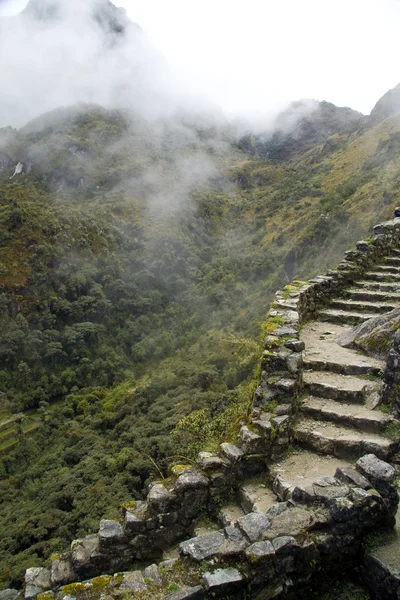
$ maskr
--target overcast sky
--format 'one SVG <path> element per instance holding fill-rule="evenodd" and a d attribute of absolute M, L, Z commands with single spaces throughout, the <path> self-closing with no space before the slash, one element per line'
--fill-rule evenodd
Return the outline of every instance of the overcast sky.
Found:
<path fill-rule="evenodd" d="M 386 91 L 400 82 L 399 53 L 400 0 L 236 0 L 167 0 L 116 0 L 115 4 L 126 8 L 130 17 L 144 29 L 153 44 L 160 49 L 184 86 L 214 102 L 231 114 L 261 113 L 287 101 L 303 98 L 325 99 L 341 106 L 348 106 L 368 114 L 375 103 Z M 0 0 L 0 15 L 15 14 L 24 8 L 28 0 Z"/>

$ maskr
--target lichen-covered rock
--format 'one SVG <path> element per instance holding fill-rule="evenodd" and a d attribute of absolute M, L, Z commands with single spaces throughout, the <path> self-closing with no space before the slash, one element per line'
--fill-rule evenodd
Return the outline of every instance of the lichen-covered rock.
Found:
<path fill-rule="evenodd" d="M 226 464 L 217 454 L 209 452 L 200 452 L 197 457 L 196 461 L 201 468 L 205 470 L 217 470 L 222 468 L 226 466 Z"/>
<path fill-rule="evenodd" d="M 25 576 L 25 599 L 28 600 L 35 597 L 42 592 L 51 588 L 50 570 L 43 568 L 37 567 L 27 569 Z"/>
<path fill-rule="evenodd" d="M 385 360 L 393 344 L 395 332 L 400 328 L 400 309 L 397 308 L 384 314 L 373 317 L 362 323 L 343 335 L 339 340 L 340 345 L 344 347 L 354 347 L 362 350 L 371 356 Z"/>
<path fill-rule="evenodd" d="M 61 557 L 52 561 L 51 568 L 51 582 L 52 586 L 56 586 L 65 585 L 72 582 L 76 580 L 76 574 L 73 568 L 70 556 Z"/>
<path fill-rule="evenodd" d="M 19 593 L 18 590 L 12 589 L 8 589 L 0 591 L 0 600 L 14 600 Z"/>
<path fill-rule="evenodd" d="M 146 567 L 143 573 L 145 580 L 149 580 L 149 584 L 156 587 L 162 587 L 163 584 L 161 576 L 160 571 L 156 564 L 149 565 L 151 566 Z"/>
<path fill-rule="evenodd" d="M 128 572 L 123 573 L 122 584 L 121 582 L 120 589 L 123 590 L 128 590 L 134 593 L 140 593 L 146 589 L 146 584 L 143 577 L 141 571 L 134 571 Z"/>

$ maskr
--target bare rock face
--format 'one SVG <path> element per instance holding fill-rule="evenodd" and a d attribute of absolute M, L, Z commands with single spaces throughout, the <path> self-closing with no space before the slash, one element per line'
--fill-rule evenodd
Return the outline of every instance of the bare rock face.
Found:
<path fill-rule="evenodd" d="M 392 346 L 395 333 L 400 326 L 400 309 L 395 309 L 385 314 L 371 318 L 354 328 L 339 339 L 340 345 L 347 348 L 359 348 L 375 358 L 386 359 Z"/>

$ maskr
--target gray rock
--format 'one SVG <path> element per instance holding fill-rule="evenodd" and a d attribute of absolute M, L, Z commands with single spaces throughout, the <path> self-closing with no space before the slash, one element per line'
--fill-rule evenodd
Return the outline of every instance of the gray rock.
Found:
<path fill-rule="evenodd" d="M 319 482 L 315 482 L 312 486 L 315 495 L 315 499 L 323 502 L 327 502 L 332 499 L 337 498 L 344 497 L 348 495 L 351 489 L 345 484 L 339 485 L 329 485 L 321 481 Z"/>
<path fill-rule="evenodd" d="M 207 470 L 217 470 L 226 465 L 221 458 L 217 454 L 209 452 L 200 452 L 197 457 L 196 461 L 202 469 Z"/>
<path fill-rule="evenodd" d="M 175 498 L 173 494 L 169 492 L 163 484 L 153 484 L 147 496 L 147 501 L 150 509 L 156 513 L 165 513 L 170 512 L 170 507 L 174 504 Z"/>
<path fill-rule="evenodd" d="M 25 591 L 24 596 L 25 600 L 30 600 L 37 597 L 37 596 L 43 592 L 43 588 L 29 584 L 28 583 L 25 587 Z"/>
<path fill-rule="evenodd" d="M 277 502 L 270 507 L 266 513 L 266 516 L 271 519 L 279 515 L 288 509 L 288 507 L 287 502 Z"/>
<path fill-rule="evenodd" d="M 345 483 L 355 485 L 366 490 L 370 489 L 372 487 L 369 481 L 358 472 L 357 472 L 353 466 L 349 466 L 345 467 L 341 467 L 336 470 L 335 477 L 336 478 Z"/>
<path fill-rule="evenodd" d="M 207 488 L 209 484 L 209 479 L 202 474 L 198 472 L 189 472 L 183 474 L 179 476 L 175 484 L 175 490 L 178 492 L 183 493 L 189 490 L 195 490 L 203 488 Z"/>
<path fill-rule="evenodd" d="M 185 590 L 179 591 L 175 593 L 167 595 L 164 600 L 204 600 L 204 589 L 200 586 L 196 587 L 190 588 Z"/>
<path fill-rule="evenodd" d="M 224 569 L 217 569 L 212 573 L 208 572 L 204 574 L 203 579 L 207 591 L 212 592 L 225 593 L 244 582 L 244 578 L 236 568 L 228 568 Z"/>
<path fill-rule="evenodd" d="M 252 512 L 242 517 L 237 521 L 237 525 L 240 529 L 248 538 L 251 542 L 255 542 L 260 539 L 263 534 L 271 525 L 270 521 L 266 516 L 261 513 L 257 512 Z"/>
<path fill-rule="evenodd" d="M 263 441 L 262 437 L 256 433 L 252 431 L 245 425 L 240 428 L 240 438 L 241 446 L 245 452 L 250 453 L 256 453 L 259 449 Z"/>
<path fill-rule="evenodd" d="M 355 347 L 363 350 L 368 354 L 377 358 L 386 358 L 393 343 L 394 335 L 400 324 L 400 309 L 397 308 L 384 314 L 373 317 L 362 323 L 350 331 L 345 333 L 339 340 L 340 345 L 344 347 Z"/>
<path fill-rule="evenodd" d="M 105 545 L 107 546 L 122 542 L 124 538 L 124 531 L 120 523 L 116 521 L 110 520 L 101 520 L 100 523 L 99 533 L 99 537 L 100 545 Z"/>
<path fill-rule="evenodd" d="M 282 536 L 276 538 L 272 540 L 272 544 L 276 553 L 282 553 L 282 552 L 286 553 L 290 551 L 295 548 L 300 547 L 296 540 L 293 536 Z"/>
<path fill-rule="evenodd" d="M 28 585 L 34 585 L 39 587 L 45 590 L 51 588 L 50 575 L 50 570 L 43 568 L 37 567 L 33 567 L 35 568 L 30 568 L 26 570 L 25 577 L 25 583 Z"/>
<path fill-rule="evenodd" d="M 262 542 L 257 542 L 248 547 L 245 552 L 246 558 L 252 563 L 259 562 L 267 559 L 271 557 L 275 554 L 275 549 L 270 541 L 260 541 Z"/>
<path fill-rule="evenodd" d="M 280 404 L 282 405 L 278 405 L 275 410 L 275 414 L 278 416 L 288 415 L 291 414 L 292 410 L 292 408 L 291 404 Z"/>
<path fill-rule="evenodd" d="M 72 566 L 70 557 L 60 558 L 52 561 L 51 568 L 51 584 L 56 587 L 61 585 L 65 585 L 73 582 L 77 579 L 76 575 Z"/>
<path fill-rule="evenodd" d="M 14 600 L 14 599 L 18 594 L 19 593 L 17 590 L 13 589 L 8 589 L 0 591 L 0 600 Z"/>
<path fill-rule="evenodd" d="M 74 568 L 78 569 L 88 564 L 93 556 L 99 554 L 99 536 L 96 534 L 92 534 L 82 539 L 74 540 L 71 545 L 72 563 Z"/>
<path fill-rule="evenodd" d="M 211 533 L 202 535 L 182 542 L 179 546 L 179 551 L 181 555 L 187 555 L 195 560 L 200 561 L 209 557 L 217 553 L 221 546 L 225 543 L 226 539 L 224 533 L 220 531 L 216 531 Z"/>
<path fill-rule="evenodd" d="M 376 479 L 386 483 L 392 483 L 395 477 L 395 469 L 389 464 L 379 459 L 374 454 L 370 454 L 364 456 L 357 461 L 356 466 L 360 473 L 373 483 Z"/>
<path fill-rule="evenodd" d="M 144 532 L 146 528 L 146 522 L 144 521 L 128 510 L 125 514 L 125 529 L 126 533 L 133 536 Z"/>
<path fill-rule="evenodd" d="M 156 564 L 153 564 L 147 567 L 146 567 L 143 574 L 145 579 L 150 579 L 151 581 L 151 585 L 152 585 L 156 587 L 162 587 L 163 584 L 159 569 Z"/>
<path fill-rule="evenodd" d="M 236 446 L 232 444 L 224 442 L 220 446 L 221 450 L 228 460 L 229 460 L 234 463 L 235 462 L 239 461 L 243 456 L 243 451 L 241 450 Z"/>
<path fill-rule="evenodd" d="M 297 353 L 299 353 L 305 349 L 305 345 L 303 341 L 300 341 L 295 338 L 294 338 L 285 342 L 285 347 L 292 350 Z"/>
<path fill-rule="evenodd" d="M 141 571 L 133 571 L 131 572 L 127 572 L 123 573 L 123 577 L 122 582 L 120 588 L 122 590 L 128 590 L 136 593 L 144 591 L 146 589 L 146 585 Z"/>

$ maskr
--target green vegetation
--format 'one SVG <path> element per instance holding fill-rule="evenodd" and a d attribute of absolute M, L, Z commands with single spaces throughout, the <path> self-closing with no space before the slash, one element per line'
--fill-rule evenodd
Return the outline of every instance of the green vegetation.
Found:
<path fill-rule="evenodd" d="M 315 146 L 282 162 L 271 161 L 260 145 L 237 144 L 226 130 L 199 128 L 181 119 L 152 127 L 137 116 L 91 106 L 51 114 L 18 132 L 0 130 L 0 152 L 9 158 L 10 168 L 0 171 L 0 586 L 19 585 L 26 567 L 45 564 L 53 553 L 65 550 L 74 538 L 97 530 L 99 518 L 119 517 L 120 507 L 141 498 L 147 480 L 167 474 L 169 461 L 189 462 L 199 450 L 214 449 L 223 440 L 233 440 L 249 409 L 257 381 L 263 341 L 260 329 L 274 292 L 295 277 L 308 278 L 340 261 L 343 252 L 366 234 L 375 223 L 390 216 L 393 204 L 398 203 L 400 160 L 396 145 L 400 127 L 394 117 L 367 131 L 341 136 L 339 145 Z M 23 173 L 10 180 L 18 160 L 24 164 Z M 285 321 L 278 317 L 269 321 L 272 329 L 280 327 Z M 297 289 L 284 288 L 285 298 Z"/>

